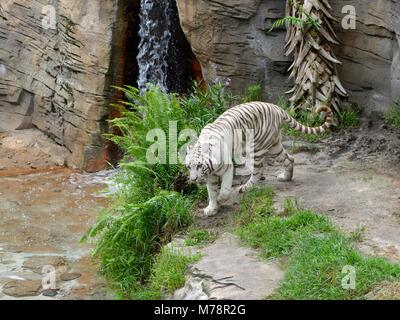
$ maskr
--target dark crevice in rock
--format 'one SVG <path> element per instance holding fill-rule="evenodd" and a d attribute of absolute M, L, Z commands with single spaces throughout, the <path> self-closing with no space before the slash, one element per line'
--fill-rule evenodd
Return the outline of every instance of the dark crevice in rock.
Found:
<path fill-rule="evenodd" d="M 111 61 L 106 88 L 108 91 L 109 102 L 115 103 L 124 98 L 123 93 L 110 88 L 113 86 L 120 86 L 128 85 L 138 87 L 139 68 L 137 58 L 139 51 L 140 38 L 139 34 L 140 12 L 140 0 L 122 0 L 119 3 L 113 35 L 112 61 Z M 170 0 L 171 4 L 169 15 L 171 20 L 171 37 L 167 60 L 168 64 L 167 71 L 167 87 L 170 92 L 184 93 L 188 92 L 191 87 L 193 79 L 199 82 L 203 81 L 201 66 L 193 52 L 189 43 L 181 27 L 177 8 L 174 0 Z M 122 158 L 122 152 L 111 142 L 106 142 L 106 151 L 107 159 L 110 163 L 115 164 Z M 110 109 L 108 117 L 104 118 L 104 123 L 121 115 L 119 110 L 114 109 Z M 112 131 L 115 135 L 121 133 L 113 127 Z M 165 2 L 155 3 L 160 6 L 166 6 Z M 106 131 L 110 130 L 105 123 L 104 127 Z"/>
<path fill-rule="evenodd" d="M 171 92 L 186 93 L 190 88 L 193 79 L 199 82 L 203 81 L 202 73 L 200 64 L 193 52 L 191 47 L 182 29 L 180 22 L 176 1 L 172 0 L 171 3 L 170 17 L 171 21 L 171 43 L 168 54 L 168 70 L 167 87 Z"/>

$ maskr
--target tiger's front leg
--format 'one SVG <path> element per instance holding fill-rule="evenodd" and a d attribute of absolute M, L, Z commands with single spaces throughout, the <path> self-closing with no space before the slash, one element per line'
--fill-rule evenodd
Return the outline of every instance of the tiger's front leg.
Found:
<path fill-rule="evenodd" d="M 219 177 L 214 175 L 209 175 L 208 178 L 207 183 L 207 187 L 209 199 L 209 205 L 204 210 L 204 216 L 208 217 L 216 215 L 218 211 L 218 201 L 217 201 L 219 189 Z"/>
<path fill-rule="evenodd" d="M 221 178 L 221 189 L 218 198 L 217 197 L 218 204 L 222 204 L 226 202 L 230 197 L 232 193 L 232 188 L 234 172 L 234 166 L 232 165 L 228 165 L 227 169 Z"/>

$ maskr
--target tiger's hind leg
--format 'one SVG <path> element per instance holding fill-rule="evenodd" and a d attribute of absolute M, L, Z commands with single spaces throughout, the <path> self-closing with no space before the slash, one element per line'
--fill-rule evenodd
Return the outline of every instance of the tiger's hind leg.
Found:
<path fill-rule="evenodd" d="M 292 180 L 294 171 L 294 158 L 287 153 L 282 144 L 280 142 L 274 146 L 269 150 L 268 154 L 268 158 L 273 158 L 278 161 L 284 164 L 284 172 L 278 175 L 278 181 L 284 182 Z"/>
<path fill-rule="evenodd" d="M 284 172 L 278 175 L 278 181 L 284 182 L 289 181 L 290 181 L 293 179 L 294 167 L 294 158 L 291 156 L 285 151 L 285 156 L 283 162 L 284 168 Z"/>
<path fill-rule="evenodd" d="M 262 164 L 261 164 L 254 167 L 253 172 L 249 180 L 243 185 L 239 187 L 239 191 L 240 193 L 244 193 L 248 191 L 255 186 L 258 181 L 259 181 L 261 176 L 262 176 L 262 171 L 263 167 Z"/>

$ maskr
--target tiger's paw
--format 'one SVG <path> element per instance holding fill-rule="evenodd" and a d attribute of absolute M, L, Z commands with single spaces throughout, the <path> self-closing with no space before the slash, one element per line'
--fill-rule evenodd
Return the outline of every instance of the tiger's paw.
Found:
<path fill-rule="evenodd" d="M 230 194 L 220 194 L 217 199 L 218 204 L 223 204 L 227 202 L 230 198 Z"/>
<path fill-rule="evenodd" d="M 204 216 L 207 217 L 211 217 L 216 215 L 218 211 L 218 208 L 216 207 L 211 207 L 209 206 L 204 209 Z"/>

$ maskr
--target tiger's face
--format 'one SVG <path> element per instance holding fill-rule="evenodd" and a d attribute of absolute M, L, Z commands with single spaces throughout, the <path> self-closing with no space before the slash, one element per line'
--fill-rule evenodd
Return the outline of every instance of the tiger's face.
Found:
<path fill-rule="evenodd" d="M 185 160 L 185 164 L 189 171 L 189 181 L 203 184 L 207 182 L 207 177 L 210 173 L 210 169 L 206 162 L 202 153 L 201 143 L 197 143 L 193 146 L 189 146 L 187 150 L 187 154 Z"/>

